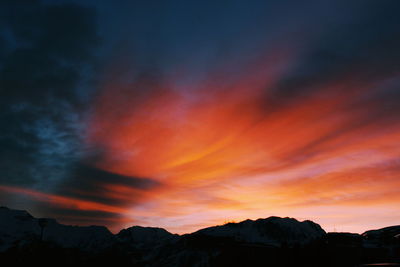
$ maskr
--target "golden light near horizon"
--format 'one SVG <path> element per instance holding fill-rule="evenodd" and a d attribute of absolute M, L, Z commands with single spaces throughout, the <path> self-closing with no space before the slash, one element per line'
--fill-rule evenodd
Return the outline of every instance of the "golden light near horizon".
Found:
<path fill-rule="evenodd" d="M 105 170 L 127 176 L 153 178 L 161 184 L 159 188 L 143 193 L 142 204 L 130 207 L 127 196 L 127 208 L 132 220 L 151 225 L 159 225 L 181 232 L 191 231 L 200 226 L 205 226 L 229 220 L 264 217 L 277 214 L 317 219 L 324 216 L 323 206 L 329 208 L 332 213 L 321 221 L 329 227 L 340 222 L 340 218 L 345 218 L 343 230 L 362 231 L 366 224 L 351 216 L 360 205 L 381 212 L 395 210 L 400 199 L 397 161 L 400 151 L 398 144 L 400 140 L 399 126 L 384 122 L 378 123 L 369 121 L 368 114 L 375 102 L 357 103 L 371 84 L 357 79 L 356 72 L 353 79 L 348 75 L 331 83 L 318 85 L 324 88 L 313 93 L 278 105 L 269 96 L 278 78 L 255 71 L 259 69 L 269 69 L 258 64 L 251 75 L 243 75 L 230 84 L 223 84 L 210 80 L 204 82 L 205 87 L 197 85 L 189 99 L 166 83 L 151 89 L 152 80 L 123 87 L 112 83 L 106 84 L 98 99 L 89 129 L 87 141 L 89 145 L 102 147 L 104 155 L 96 166 Z M 148 95 L 135 95 L 135 86 L 150 86 Z M 110 194 L 130 194 L 123 189 L 110 186 Z M 194 219 L 198 224 L 189 223 Z"/>
<path fill-rule="evenodd" d="M 104 225 L 114 232 L 133 225 L 162 227 L 172 232 L 184 233 L 224 222 L 277 216 L 313 220 L 327 230 L 357 232 L 397 224 L 400 219 L 400 45 L 398 5 L 395 1 L 317 1 L 289 4 L 284 1 L 170 1 L 160 4 L 149 1 L 123 1 L 117 4 L 88 0 L 37 1 L 22 4 L 12 1 L 1 2 L 0 61 L 0 206 L 27 210 L 37 217 L 52 217 L 65 224 L 84 225 Z"/>

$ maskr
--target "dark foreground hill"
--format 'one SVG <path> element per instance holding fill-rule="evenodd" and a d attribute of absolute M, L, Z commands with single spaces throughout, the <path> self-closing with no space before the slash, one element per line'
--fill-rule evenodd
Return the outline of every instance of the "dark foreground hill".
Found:
<path fill-rule="evenodd" d="M 362 266 L 362 264 L 382 262 L 400 262 L 400 226 L 393 226 L 381 229 L 368 231 L 361 235 L 349 233 L 327 233 L 316 223 L 309 221 L 300 222 L 291 218 L 271 217 L 254 221 L 250 220 L 202 229 L 194 233 L 179 236 L 172 234 L 161 228 L 156 228 L 136 226 L 123 230 L 114 236 L 106 227 L 96 226 L 83 227 L 62 225 L 53 219 L 37 219 L 25 211 L 0 208 L 0 266 L 142 266 L 307 266 L 311 267 L 338 266 Z"/>

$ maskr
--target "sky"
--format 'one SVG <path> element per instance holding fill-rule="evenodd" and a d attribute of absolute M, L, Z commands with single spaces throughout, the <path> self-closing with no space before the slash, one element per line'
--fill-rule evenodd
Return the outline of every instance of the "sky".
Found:
<path fill-rule="evenodd" d="M 361 232 L 400 223 L 400 15 L 400 2 L 396 0 L 371 0 L 249 1 L 242 0 L 218 1 L 172 0 L 168 1 L 22 0 L 0 2 L 0 205 L 28 211 L 36 217 L 52 217 L 63 223 L 77 225 L 104 225 L 114 232 L 133 225 L 162 227 L 174 233 L 188 233 L 207 226 L 272 216 L 293 217 L 299 220 L 313 220 L 327 231 Z"/>

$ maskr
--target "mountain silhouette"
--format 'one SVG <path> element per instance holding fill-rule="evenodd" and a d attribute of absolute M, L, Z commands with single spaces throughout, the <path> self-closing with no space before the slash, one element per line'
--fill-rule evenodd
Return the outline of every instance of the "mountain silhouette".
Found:
<path fill-rule="evenodd" d="M 39 219 L 22 210 L 13 210 L 1 206 L 0 211 L 0 262 L 7 266 L 23 266 L 35 264 L 57 266 L 89 265 L 99 266 L 240 266 L 369 266 L 362 264 L 400 262 L 400 226 L 392 226 L 380 229 L 367 231 L 361 235 L 352 233 L 327 233 L 317 224 L 309 220 L 301 222 L 292 218 L 271 217 L 264 219 L 250 220 L 205 228 L 190 234 L 181 235 L 173 234 L 161 228 L 135 226 L 122 230 L 114 235 L 104 226 L 71 226 L 60 224 L 56 220 L 43 218 Z"/>

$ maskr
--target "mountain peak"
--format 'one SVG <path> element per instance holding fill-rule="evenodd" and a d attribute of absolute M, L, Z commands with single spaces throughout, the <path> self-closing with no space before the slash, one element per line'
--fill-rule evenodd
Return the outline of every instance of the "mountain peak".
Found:
<path fill-rule="evenodd" d="M 361 235 L 349 233 L 326 233 L 319 225 L 309 220 L 301 221 L 288 217 L 280 217 L 274 216 L 253 220 L 248 219 L 237 223 L 229 223 L 222 225 L 205 228 L 193 233 L 180 236 L 169 232 L 163 228 L 153 227 L 133 226 L 122 230 L 114 236 L 105 226 L 71 226 L 60 224 L 54 219 L 37 219 L 24 210 L 14 210 L 4 207 L 0 207 L 0 256 L 12 256 L 8 262 L 12 263 L 16 261 L 15 257 L 24 259 L 27 265 L 32 263 L 31 256 L 39 262 L 48 259 L 50 263 L 59 259 L 66 260 L 75 257 L 77 263 L 85 262 L 90 257 L 95 263 L 105 263 L 100 256 L 108 260 L 106 265 L 113 264 L 120 266 L 130 266 L 134 263 L 140 266 L 255 266 L 251 263 L 263 263 L 257 266 L 265 266 L 266 262 L 273 266 L 324 266 L 325 260 L 324 255 L 330 259 L 348 254 L 340 254 L 344 250 L 361 250 L 372 259 L 382 259 L 382 248 L 386 255 L 384 259 L 398 259 L 400 226 L 394 226 L 368 231 Z M 361 262 L 365 260 L 360 253 L 355 253 L 353 262 Z M 338 264 L 333 266 L 343 266 L 339 259 Z M 309 265 L 309 261 L 319 263 Z M 292 262 L 296 265 L 286 264 Z M 375 248 L 380 248 L 374 253 Z M 119 265 L 117 261 L 124 263 Z"/>
<path fill-rule="evenodd" d="M 83 250 L 95 250 L 107 247 L 112 243 L 113 235 L 105 226 L 71 226 L 60 224 L 54 219 L 46 218 L 42 218 L 38 219 L 34 217 L 26 211 L 22 210 L 15 210 L 2 207 L 0 210 L 0 251 L 4 251 L 14 246 L 22 246 L 36 240 L 41 240 L 55 244 L 62 247 L 71 248 L 79 248 Z"/>
<path fill-rule="evenodd" d="M 275 216 L 254 220 L 247 220 L 237 223 L 229 223 L 224 225 L 211 227 L 200 230 L 195 233 L 210 236 L 229 237 L 242 242 L 268 244 L 266 245 L 279 246 L 283 244 L 304 244 L 321 237 L 327 233 L 317 224 L 309 220 L 301 222 L 293 218 L 287 217 L 283 218 Z"/>
<path fill-rule="evenodd" d="M 396 226 L 392 226 L 381 228 L 382 229 L 371 230 L 367 231 L 362 234 L 367 240 L 379 242 L 383 240 L 388 240 L 399 239 L 400 237 L 400 225 L 394 225 Z"/>
<path fill-rule="evenodd" d="M 174 234 L 173 234 L 162 228 L 154 227 L 133 226 L 126 229 L 121 230 L 117 235 L 118 239 L 134 247 L 139 248 L 148 248 L 155 247 L 166 242 L 175 240 L 179 236 Z"/>

